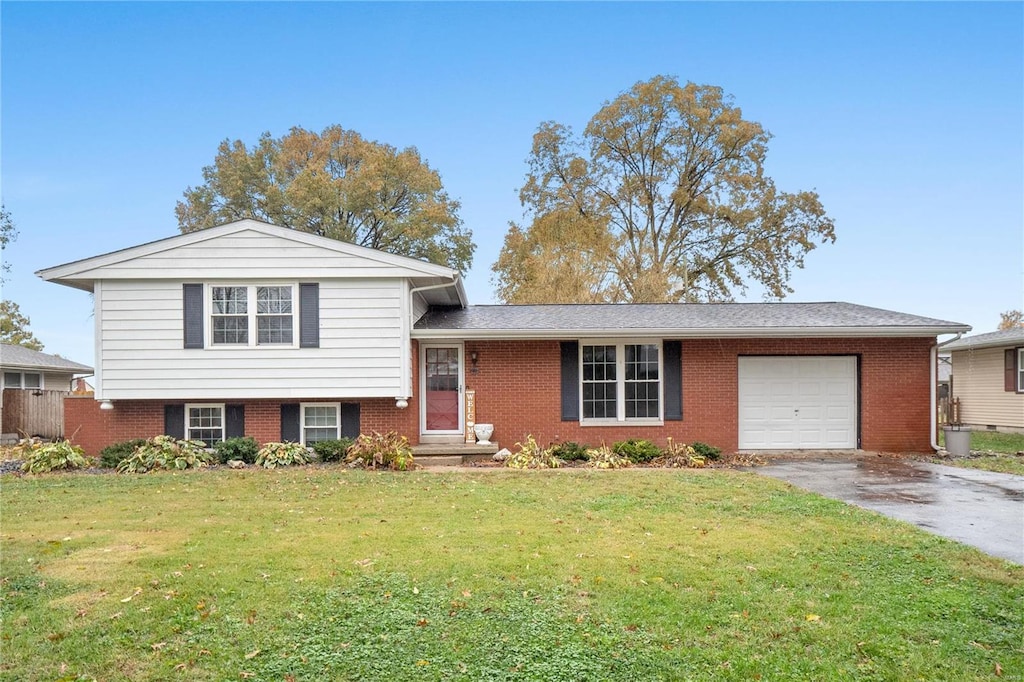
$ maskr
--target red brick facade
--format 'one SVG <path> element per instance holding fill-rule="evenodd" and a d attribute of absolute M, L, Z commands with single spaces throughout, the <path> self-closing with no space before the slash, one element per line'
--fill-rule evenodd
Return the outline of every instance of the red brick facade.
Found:
<path fill-rule="evenodd" d="M 465 341 L 465 356 L 477 351 L 478 364 L 466 363 L 466 387 L 476 391 L 476 421 L 495 424 L 493 440 L 509 447 L 531 434 L 542 444 L 570 440 L 593 445 L 639 436 L 663 445 L 668 437 L 684 442 L 703 441 L 731 452 L 738 447 L 738 357 L 742 355 L 857 355 L 860 368 L 860 432 L 862 449 L 895 452 L 930 452 L 930 351 L 934 338 L 837 339 L 699 339 L 682 341 L 682 385 L 683 421 L 667 421 L 663 426 L 587 426 L 561 420 L 559 341 Z M 147 437 L 163 433 L 163 401 L 118 401 L 112 411 L 101 411 L 93 398 L 69 397 L 65 403 L 65 432 L 93 456 L 106 445 L 138 437 Z M 362 399 L 359 425 L 362 432 L 396 430 L 415 443 L 419 441 L 419 396 L 414 396 L 405 410 L 398 409 L 393 399 Z M 225 402 L 245 404 L 245 432 L 261 442 L 280 440 L 280 401 L 258 400 Z M 419 393 L 417 366 L 413 368 L 414 393 Z M 413 343 L 413 359 L 419 356 Z"/>

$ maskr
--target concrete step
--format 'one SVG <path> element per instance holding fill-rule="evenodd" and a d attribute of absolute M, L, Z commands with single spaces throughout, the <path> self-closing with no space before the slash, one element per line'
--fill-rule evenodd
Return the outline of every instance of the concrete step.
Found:
<path fill-rule="evenodd" d="M 426 467 L 443 466 L 458 466 L 463 464 L 463 460 L 462 456 L 452 455 L 436 455 L 418 456 L 414 455 L 414 460 L 417 465 Z"/>

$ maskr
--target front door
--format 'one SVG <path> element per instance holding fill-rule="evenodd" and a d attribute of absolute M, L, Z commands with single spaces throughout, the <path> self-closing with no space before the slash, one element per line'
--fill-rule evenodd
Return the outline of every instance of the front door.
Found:
<path fill-rule="evenodd" d="M 424 432 L 430 434 L 462 434 L 462 408 L 461 393 L 462 379 L 461 346 L 437 346 L 431 345 L 423 347 L 422 383 Z"/>

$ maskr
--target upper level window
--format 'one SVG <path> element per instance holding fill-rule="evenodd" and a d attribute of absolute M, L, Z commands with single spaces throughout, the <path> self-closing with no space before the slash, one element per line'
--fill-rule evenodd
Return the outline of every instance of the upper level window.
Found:
<path fill-rule="evenodd" d="M 293 345 L 294 313 L 294 287 L 290 285 L 277 286 L 211 286 L 211 340 L 213 345 L 253 345 L 253 339 L 256 345 Z"/>
<path fill-rule="evenodd" d="M 639 343 L 583 345 L 581 349 L 582 418 L 584 422 L 657 421 L 661 421 L 661 344 Z"/>
<path fill-rule="evenodd" d="M 29 372 L 21 372 L 5 371 L 3 375 L 3 388 L 31 389 L 42 389 L 42 377 L 41 373 Z"/>

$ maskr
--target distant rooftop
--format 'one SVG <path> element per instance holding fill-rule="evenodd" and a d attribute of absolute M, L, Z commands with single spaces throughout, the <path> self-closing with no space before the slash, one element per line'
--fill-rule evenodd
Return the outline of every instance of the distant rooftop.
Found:
<path fill-rule="evenodd" d="M 1024 327 L 1017 328 L 967 336 L 947 343 L 942 346 L 942 350 L 947 352 L 958 350 L 987 348 L 1005 346 L 1024 345 Z"/>
<path fill-rule="evenodd" d="M 48 370 L 70 372 L 76 374 L 93 374 L 93 368 L 58 356 L 29 349 L 21 346 L 8 344 L 0 344 L 0 367 L 9 368 Z"/>

